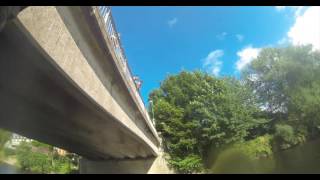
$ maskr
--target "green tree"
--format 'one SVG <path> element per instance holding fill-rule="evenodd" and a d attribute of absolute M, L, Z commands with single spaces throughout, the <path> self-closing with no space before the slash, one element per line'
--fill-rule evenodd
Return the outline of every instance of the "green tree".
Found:
<path fill-rule="evenodd" d="M 248 130 L 253 127 L 260 120 L 253 117 L 259 110 L 251 93 L 250 89 L 246 88 L 242 83 L 235 79 L 229 78 L 219 79 L 208 74 L 199 71 L 191 72 L 182 71 L 180 74 L 168 76 L 161 84 L 160 88 L 153 91 L 149 97 L 154 102 L 154 111 L 157 129 L 161 134 L 164 140 L 164 148 L 171 156 L 170 162 L 178 171 L 185 172 L 195 172 L 202 171 L 204 162 L 208 154 L 210 149 L 218 148 L 234 142 L 243 141 L 248 134 Z"/>
<path fill-rule="evenodd" d="M 297 128 L 297 127 L 301 128 L 306 127 L 311 137 L 319 134 L 320 113 L 319 109 L 320 105 L 320 51 L 312 51 L 312 46 L 291 46 L 286 48 L 266 48 L 262 50 L 257 58 L 244 70 L 243 74 L 246 84 L 253 89 L 260 104 L 260 106 L 263 106 L 270 115 L 274 121 L 285 122 Z"/>

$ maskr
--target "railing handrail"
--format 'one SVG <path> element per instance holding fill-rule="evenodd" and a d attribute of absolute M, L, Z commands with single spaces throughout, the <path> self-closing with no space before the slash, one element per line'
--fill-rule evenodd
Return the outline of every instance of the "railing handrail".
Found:
<path fill-rule="evenodd" d="M 125 54 L 124 51 L 123 47 L 121 43 L 120 38 L 117 31 L 112 14 L 111 13 L 111 7 L 107 6 L 99 6 L 100 14 L 101 12 L 104 19 L 106 15 L 108 15 L 110 19 L 112 28 L 113 28 L 115 33 L 114 32 L 117 42 L 118 40 L 119 47 L 121 51 L 121 55 L 122 55 L 125 62 L 126 68 L 128 68 L 132 81 L 133 79 L 133 74 L 129 65 L 128 66 L 128 62 Z M 101 7 L 102 10 L 100 10 Z M 137 89 L 137 86 L 136 87 Z M 140 96 L 140 93 L 139 94 Z"/>
<path fill-rule="evenodd" d="M 149 115 L 146 109 L 145 103 L 142 99 L 140 92 L 133 78 L 133 74 L 129 65 L 122 45 L 120 39 L 118 32 L 117 32 L 113 17 L 111 11 L 111 7 L 109 6 L 98 6 L 99 14 L 103 17 L 106 24 L 106 29 L 108 37 L 111 41 L 111 42 L 116 44 L 112 44 L 113 48 L 114 53 L 115 51 L 117 61 L 120 61 L 125 67 L 125 77 L 130 79 L 129 80 L 134 84 L 134 90 L 133 90 L 135 95 L 138 95 L 138 99 L 140 106 L 143 105 L 142 109 L 147 117 L 149 119 L 150 119 Z M 116 46 L 119 46 L 120 52 L 120 54 L 117 51 Z M 151 121 L 152 125 L 154 123 L 152 119 Z M 115 38 L 114 40 L 112 37 L 113 35 Z M 120 55 L 120 59 L 117 58 L 119 58 L 118 56 Z"/>

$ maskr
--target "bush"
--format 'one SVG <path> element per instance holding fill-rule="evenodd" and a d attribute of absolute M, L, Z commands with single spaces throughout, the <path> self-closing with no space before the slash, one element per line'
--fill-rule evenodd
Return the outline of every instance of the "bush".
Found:
<path fill-rule="evenodd" d="M 62 174 L 70 173 L 72 169 L 71 167 L 71 163 L 70 159 L 66 158 L 67 157 L 63 157 L 57 156 L 59 157 L 54 158 L 54 162 L 53 167 L 54 172 Z"/>
<path fill-rule="evenodd" d="M 306 142 L 307 137 L 308 135 L 308 131 L 306 127 L 302 125 L 297 126 L 295 129 L 297 129 L 295 135 L 295 139 L 294 137 L 295 144 L 300 144 Z"/>
<path fill-rule="evenodd" d="M 275 127 L 275 137 L 279 138 L 284 141 L 286 142 L 290 142 L 293 141 L 294 137 L 294 131 L 292 127 L 292 126 L 284 124 L 276 124 Z"/>
<path fill-rule="evenodd" d="M 285 124 L 276 124 L 275 127 L 275 145 L 281 149 L 283 150 L 302 143 L 306 141 L 306 137 L 307 133 L 304 128 L 300 127 L 297 128 L 299 129 L 295 132 L 292 126 Z"/>
<path fill-rule="evenodd" d="M 32 147 L 27 143 L 22 143 L 18 146 L 17 151 L 17 159 L 19 163 L 19 164 L 23 170 L 28 170 L 37 173 L 50 173 L 51 171 L 51 160 L 48 155 L 40 153 L 34 152 L 32 151 Z"/>
<path fill-rule="evenodd" d="M 4 148 L 4 155 L 7 156 L 11 156 L 17 154 L 14 152 L 16 151 L 10 148 Z"/>
<path fill-rule="evenodd" d="M 293 146 L 294 144 L 294 131 L 292 127 L 292 126 L 285 124 L 276 124 L 275 127 L 275 138 L 276 146 L 283 150 L 283 149 L 287 149 Z"/>
<path fill-rule="evenodd" d="M 267 134 L 268 135 L 260 136 L 252 140 L 242 143 L 235 144 L 234 147 L 242 152 L 250 158 L 253 159 L 259 159 L 263 158 L 270 157 L 273 155 L 272 148 L 272 144 L 271 142 L 273 138 L 272 136 Z"/>
<path fill-rule="evenodd" d="M 34 152 L 33 149 L 35 149 L 35 145 L 39 148 L 48 147 L 47 145 L 40 143 L 25 143 L 25 142 L 20 144 L 17 148 L 17 159 L 20 166 L 23 170 L 25 170 L 37 173 L 59 173 L 63 174 L 66 173 L 70 173 L 72 170 L 72 164 L 71 160 L 67 157 L 63 157 L 56 155 L 54 155 L 52 151 L 48 153 Z"/>
<path fill-rule="evenodd" d="M 52 150 L 53 148 L 53 146 L 47 144 L 37 141 L 33 140 L 31 143 L 33 147 L 40 148 L 44 148 Z"/>
<path fill-rule="evenodd" d="M 11 135 L 11 133 L 5 130 L 1 129 L 0 130 L 0 149 L 2 149 L 7 141 L 10 139 Z"/>
<path fill-rule="evenodd" d="M 169 161 L 168 161 L 171 166 L 175 168 L 178 172 L 183 173 L 188 173 L 201 172 L 204 170 L 202 160 L 198 155 L 190 154 L 192 155 L 188 155 L 186 158 L 182 159 L 178 158 L 173 159 L 169 159 Z"/>

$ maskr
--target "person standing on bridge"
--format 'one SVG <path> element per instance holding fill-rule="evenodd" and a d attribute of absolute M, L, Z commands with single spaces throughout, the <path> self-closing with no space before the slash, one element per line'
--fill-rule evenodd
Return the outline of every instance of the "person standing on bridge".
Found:
<path fill-rule="evenodd" d="M 140 91 L 142 84 L 143 81 L 138 78 L 140 77 L 134 76 L 133 79 L 138 90 L 139 91 Z"/>

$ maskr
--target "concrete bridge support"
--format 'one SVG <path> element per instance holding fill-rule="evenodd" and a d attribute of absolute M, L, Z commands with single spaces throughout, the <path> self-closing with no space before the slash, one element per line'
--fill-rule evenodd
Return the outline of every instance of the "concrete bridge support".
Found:
<path fill-rule="evenodd" d="M 128 70 L 120 60 L 115 52 L 104 22 L 96 7 L 27 7 L 17 15 L 18 12 L 24 8 L 0 8 L 0 127 L 22 135 L 78 154 L 84 157 L 81 161 L 81 173 L 172 173 L 160 152 L 160 140 L 134 84 L 133 80 L 128 77 Z"/>
<path fill-rule="evenodd" d="M 119 160 L 121 159 L 103 160 L 99 161 L 89 160 L 83 157 L 80 161 L 80 173 L 83 174 L 171 174 L 175 172 L 168 166 L 167 162 L 164 157 L 163 154 L 162 154 L 157 157 L 146 158 L 136 159 L 127 159 Z"/>

